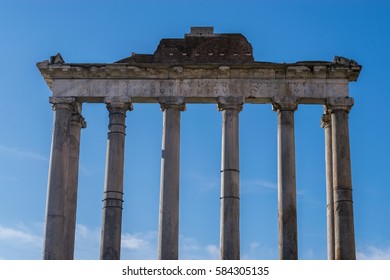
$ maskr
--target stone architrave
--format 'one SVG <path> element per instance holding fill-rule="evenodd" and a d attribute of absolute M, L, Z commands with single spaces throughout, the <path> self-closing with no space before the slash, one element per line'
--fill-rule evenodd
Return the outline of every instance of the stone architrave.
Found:
<path fill-rule="evenodd" d="M 75 233 L 76 227 L 77 192 L 78 188 L 79 159 L 80 143 L 80 136 L 81 128 L 86 128 L 86 123 L 81 114 L 81 104 L 76 102 L 71 118 L 69 152 L 68 174 L 66 204 L 66 208 L 64 240 L 64 259 L 70 260 L 74 258 Z"/>
<path fill-rule="evenodd" d="M 162 149 L 161 168 L 160 191 L 159 229 L 158 238 L 158 259 L 163 260 L 178 260 L 179 224 L 179 186 L 180 164 L 180 112 L 185 110 L 184 98 L 180 97 L 162 97 L 159 99 L 163 116 Z"/>
<path fill-rule="evenodd" d="M 326 189 L 327 211 L 327 243 L 328 259 L 333 260 L 335 259 L 335 246 L 334 217 L 334 208 L 333 187 L 333 183 L 332 144 L 332 136 L 331 121 L 331 117 L 327 110 L 326 106 L 324 106 L 324 113 L 321 118 L 321 127 L 324 128 L 325 140 L 325 153 L 326 175 Z"/>
<path fill-rule="evenodd" d="M 328 110 L 331 115 L 332 143 L 333 194 L 334 202 L 334 220 L 335 242 L 335 260 L 343 259 L 352 260 L 356 259 L 355 245 L 354 226 L 352 188 L 352 182 L 350 158 L 349 130 L 348 119 L 348 114 L 354 103 L 353 98 L 346 97 L 344 98 L 328 98 L 327 105 Z"/>
<path fill-rule="evenodd" d="M 295 150 L 294 121 L 294 112 L 297 108 L 299 99 L 294 97 L 273 98 L 273 110 L 277 111 L 278 115 L 278 214 L 279 236 L 279 258 L 285 260 L 294 260 L 298 259 L 297 230 L 296 188 Z"/>
<path fill-rule="evenodd" d="M 54 116 L 54 126 L 53 130 L 51 152 L 49 168 L 48 187 L 45 230 L 44 242 L 43 259 L 48 260 L 61 260 L 65 259 L 64 250 L 65 243 L 64 234 L 65 231 L 67 186 L 68 184 L 69 152 L 71 129 L 71 119 L 75 104 L 76 99 L 71 97 L 63 98 L 57 98 L 51 97 L 49 101 L 53 104 Z"/>
<path fill-rule="evenodd" d="M 126 125 L 125 126 L 126 112 L 132 109 L 132 104 L 130 98 L 106 98 L 105 100 L 109 114 L 109 126 L 107 146 L 106 168 L 104 192 L 103 207 L 103 212 L 102 233 L 100 258 L 106 260 L 120 260 L 121 235 L 122 225 L 123 187 L 124 161 L 125 133 Z"/>
<path fill-rule="evenodd" d="M 224 260 L 236 260 L 240 259 L 240 202 L 239 161 L 239 112 L 243 109 L 244 97 L 221 97 L 217 99 L 218 105 L 218 110 L 222 112 L 222 155 L 221 162 L 221 189 L 220 228 L 220 258 Z"/>

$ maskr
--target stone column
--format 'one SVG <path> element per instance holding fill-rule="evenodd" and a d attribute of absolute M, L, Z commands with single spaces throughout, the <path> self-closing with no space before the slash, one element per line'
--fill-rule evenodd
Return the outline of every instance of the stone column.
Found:
<path fill-rule="evenodd" d="M 43 259 L 48 260 L 61 260 L 65 258 L 64 253 L 64 237 L 65 227 L 66 205 L 67 180 L 68 176 L 69 150 L 71 119 L 72 113 L 75 103 L 75 98 L 71 97 L 61 98 L 51 97 L 49 101 L 53 104 L 54 116 L 54 125 L 52 139 L 50 162 L 49 166 L 48 185 L 45 232 L 43 255 Z"/>
<path fill-rule="evenodd" d="M 326 189 L 327 211 L 327 242 L 328 260 L 335 260 L 335 253 L 334 230 L 334 208 L 333 189 L 332 150 L 332 140 L 331 121 L 331 117 L 327 110 L 325 105 L 324 113 L 321 119 L 321 127 L 324 128 L 325 140 L 325 153 L 326 175 Z"/>
<path fill-rule="evenodd" d="M 158 242 L 158 259 L 163 260 L 178 260 L 178 238 L 179 216 L 179 178 L 180 156 L 180 112 L 185 110 L 184 97 L 161 97 L 160 102 L 163 113 L 162 153 L 161 164 L 160 193 L 159 227 Z"/>
<path fill-rule="evenodd" d="M 295 152 L 294 119 L 294 112 L 297 108 L 299 99 L 294 97 L 281 97 L 279 98 L 274 98 L 272 102 L 274 110 L 278 112 L 278 213 L 279 235 L 279 258 L 285 260 L 293 260 L 298 259 L 297 232 L 296 188 Z"/>
<path fill-rule="evenodd" d="M 76 103 L 73 110 L 71 119 L 70 134 L 69 153 L 68 178 L 66 196 L 66 207 L 64 241 L 64 258 L 70 260 L 74 258 L 75 231 L 76 225 L 77 194 L 78 184 L 79 161 L 80 141 L 80 134 L 81 128 L 86 128 L 86 123 L 81 114 L 81 103 Z"/>
<path fill-rule="evenodd" d="M 103 206 L 103 219 L 100 258 L 106 260 L 116 260 L 120 259 L 121 236 L 122 218 L 123 190 L 124 156 L 125 134 L 125 124 L 126 112 L 133 109 L 130 98 L 112 98 L 105 99 L 109 113 L 109 126 L 107 146 L 105 180 Z"/>
<path fill-rule="evenodd" d="M 243 97 L 218 97 L 218 110 L 222 112 L 222 147 L 221 170 L 221 189 L 220 228 L 220 258 L 224 260 L 236 260 L 240 259 L 240 198 L 239 175 L 239 113 L 242 109 L 244 101 Z"/>
<path fill-rule="evenodd" d="M 354 229 L 353 207 L 352 192 L 352 183 L 350 157 L 349 135 L 348 118 L 348 114 L 353 104 L 353 99 L 347 97 L 343 98 L 328 98 L 327 103 L 328 109 L 331 115 L 332 137 L 332 151 L 333 173 L 333 184 L 335 240 L 335 259 L 356 259 Z"/>

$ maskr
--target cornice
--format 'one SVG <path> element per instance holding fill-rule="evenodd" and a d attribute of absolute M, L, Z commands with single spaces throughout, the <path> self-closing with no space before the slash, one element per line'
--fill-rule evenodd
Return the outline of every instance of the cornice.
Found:
<path fill-rule="evenodd" d="M 148 63 L 140 64 L 114 63 L 107 64 L 101 63 L 51 63 L 47 60 L 36 64 L 50 88 L 53 81 L 57 79 L 185 79 L 260 79 L 274 80 L 279 79 L 342 79 L 350 81 L 356 81 L 362 68 L 361 66 L 348 60 L 342 64 L 336 60 L 333 62 L 319 62 L 311 61 L 291 63 L 281 63 L 259 62 L 244 64 L 220 65 L 222 64 L 180 64 L 182 65 Z"/>

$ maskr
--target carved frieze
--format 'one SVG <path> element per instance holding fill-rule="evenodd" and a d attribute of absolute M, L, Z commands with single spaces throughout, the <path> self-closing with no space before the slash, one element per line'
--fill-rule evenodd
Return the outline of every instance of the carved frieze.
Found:
<path fill-rule="evenodd" d="M 301 98 L 304 103 L 325 103 L 325 99 L 331 97 L 339 97 L 348 96 L 348 82 L 343 80 L 279 80 L 257 79 L 163 79 L 142 80 L 138 79 L 125 80 L 124 79 L 60 79 L 55 81 L 52 88 L 54 97 L 73 97 L 77 96 L 79 100 L 91 102 L 100 102 L 106 97 L 131 97 L 134 102 L 158 102 L 158 97 L 169 96 L 180 96 L 186 98 L 186 103 L 190 102 L 197 103 L 215 103 L 217 97 L 224 96 L 241 96 L 245 97 L 247 103 L 269 103 L 273 97 L 291 96 Z M 319 102 L 315 99 L 320 99 L 324 101 Z"/>

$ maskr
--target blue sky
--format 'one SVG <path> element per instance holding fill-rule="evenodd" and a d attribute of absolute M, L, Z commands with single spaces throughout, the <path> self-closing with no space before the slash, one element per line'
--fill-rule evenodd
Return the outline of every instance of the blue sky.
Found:
<path fill-rule="evenodd" d="M 216 33 L 243 33 L 251 43 L 256 61 L 291 62 L 306 60 L 332 61 L 335 55 L 352 58 L 364 66 L 357 83 L 350 83 L 350 95 L 355 98 L 355 105 L 350 113 L 350 131 L 357 256 L 361 259 L 390 259 L 390 227 L 388 221 L 390 213 L 389 162 L 390 155 L 388 113 L 390 98 L 388 86 L 388 63 L 390 59 L 389 2 L 376 0 L 358 1 L 249 1 L 206 1 L 202 0 L 184 1 L 98 1 L 0 0 L 0 132 L 0 259 L 41 259 L 53 114 L 48 99 L 51 93 L 35 65 L 60 51 L 66 62 L 113 62 L 135 53 L 153 53 L 161 38 L 180 38 L 194 26 L 214 26 Z M 179 255 L 181 259 L 218 259 L 221 135 L 221 115 L 214 105 L 189 105 L 182 115 L 181 138 L 180 242 Z M 246 259 L 277 259 L 277 117 L 270 105 L 245 105 L 240 115 L 241 223 L 241 258 Z M 125 163 L 122 259 L 155 259 L 157 255 L 157 242 L 162 116 L 158 104 L 135 104 L 133 111 L 128 113 Z M 299 259 L 326 259 L 326 220 L 324 134 L 320 126 L 321 106 L 301 105 L 295 115 Z M 108 115 L 104 104 L 85 104 L 82 112 L 89 126 L 82 131 L 81 144 L 76 244 L 76 259 L 98 259 L 99 251 Z"/>

